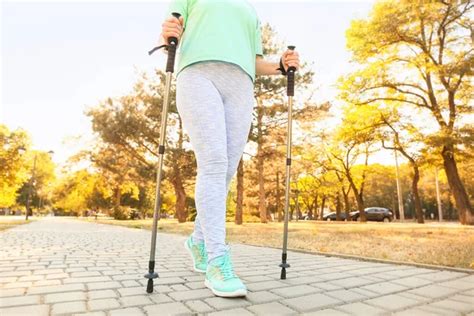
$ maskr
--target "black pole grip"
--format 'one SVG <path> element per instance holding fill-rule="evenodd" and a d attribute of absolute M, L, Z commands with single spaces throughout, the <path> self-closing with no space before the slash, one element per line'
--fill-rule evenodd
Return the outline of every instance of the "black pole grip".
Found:
<path fill-rule="evenodd" d="M 168 48 L 168 56 L 167 61 L 166 72 L 169 72 L 174 73 L 174 68 L 176 52 L 176 46 L 172 45 L 171 44 Z"/>
<path fill-rule="evenodd" d="M 290 66 L 287 71 L 287 95 L 290 96 L 294 96 L 294 92 L 295 76 L 296 68 L 292 66 Z M 293 50 L 295 49 L 295 46 L 288 46 L 288 49 Z"/>
<path fill-rule="evenodd" d="M 178 45 L 178 39 L 175 37 L 169 37 L 168 40 L 168 57 L 167 61 L 166 72 L 169 72 L 174 73 L 174 67 L 176 54 L 176 50 Z M 182 16 L 178 13 L 173 11 L 172 15 L 176 18 L 178 19 Z"/>
<path fill-rule="evenodd" d="M 178 39 L 175 37 L 169 37 L 168 39 L 168 43 L 169 45 L 173 45 L 177 46 L 178 44 Z M 172 16 L 178 19 L 178 21 L 181 16 L 181 14 L 176 12 L 174 12 L 173 11 Z"/>
<path fill-rule="evenodd" d="M 287 77 L 287 96 L 294 96 L 294 86 L 295 76 L 295 72 L 293 71 L 288 70 Z"/>

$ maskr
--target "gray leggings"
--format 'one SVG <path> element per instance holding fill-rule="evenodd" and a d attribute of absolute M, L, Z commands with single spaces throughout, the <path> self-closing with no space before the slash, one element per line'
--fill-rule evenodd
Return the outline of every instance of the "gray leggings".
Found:
<path fill-rule="evenodd" d="M 254 102 L 253 83 L 249 75 L 238 66 L 234 64 L 217 61 L 207 61 L 190 65 L 181 71 L 177 78 L 177 108 L 182 120 L 184 130 L 188 133 L 197 161 L 197 174 L 195 190 L 195 196 L 197 215 L 194 226 L 193 238 L 195 242 L 205 242 L 208 254 L 208 262 L 226 252 L 228 248 L 225 242 L 226 200 L 231 180 L 236 171 L 245 146 L 247 142 L 251 123 Z"/>

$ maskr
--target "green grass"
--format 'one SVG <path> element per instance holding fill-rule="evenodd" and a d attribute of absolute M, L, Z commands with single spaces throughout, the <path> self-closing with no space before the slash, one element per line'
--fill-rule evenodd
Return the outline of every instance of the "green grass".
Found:
<path fill-rule="evenodd" d="M 390 223 L 326 222 L 301 221 L 289 223 L 289 232 L 288 249 L 359 256 L 380 259 L 474 269 L 474 227 L 465 226 L 449 223 L 429 223 L 421 225 L 413 223 Z M 256 223 L 246 223 L 239 225 L 227 222 L 227 241 L 262 246 L 281 247 L 282 241 L 283 224 L 276 222 L 266 224 Z M 186 235 L 192 233 L 194 222 L 179 223 L 175 220 L 159 220 L 158 231 Z M 151 229 L 152 220 L 131 220 L 121 221 L 110 219 L 81 218 L 87 221 L 136 228 Z"/>

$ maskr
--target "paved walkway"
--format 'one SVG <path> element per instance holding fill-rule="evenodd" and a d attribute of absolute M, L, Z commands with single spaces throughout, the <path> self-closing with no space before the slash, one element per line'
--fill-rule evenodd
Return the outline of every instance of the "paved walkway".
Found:
<path fill-rule="evenodd" d="M 147 272 L 151 231 L 91 223 L 63 218 L 46 218 L 41 220 L 0 232 L 0 315 L 131 315 L 207 314 L 212 315 L 278 315 L 282 314 L 331 315 L 474 315 L 474 274 L 437 270 L 289 252 L 288 280 L 279 280 L 281 250 L 234 244 L 232 250 L 236 270 L 249 287 L 247 298 L 229 299 L 215 297 L 203 284 L 204 275 L 192 271 L 190 259 L 182 246 L 185 236 L 158 234 L 157 268 L 160 278 L 155 280 L 155 293 L 147 294 L 145 290 L 146 279 L 142 276 Z"/>

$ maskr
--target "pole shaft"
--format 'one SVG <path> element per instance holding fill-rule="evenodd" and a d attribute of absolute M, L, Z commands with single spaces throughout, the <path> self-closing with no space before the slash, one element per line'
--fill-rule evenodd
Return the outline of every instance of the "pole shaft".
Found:
<path fill-rule="evenodd" d="M 287 250 L 288 232 L 289 210 L 290 181 L 291 173 L 291 156 L 292 134 L 292 113 L 294 90 L 295 79 L 295 75 L 296 67 L 290 66 L 287 72 L 287 85 L 288 107 L 287 141 L 286 166 L 285 192 L 284 227 L 282 255 L 282 263 L 280 264 L 281 270 L 280 279 L 286 279 L 286 268 L 291 267 L 287 262 Z M 293 46 L 288 46 L 288 50 L 293 50 L 296 48 Z"/>
<path fill-rule="evenodd" d="M 161 184 L 166 138 L 166 130 L 168 111 L 170 100 L 170 95 L 172 74 L 174 73 L 174 66 L 176 54 L 176 49 L 178 45 L 178 38 L 174 37 L 169 37 L 167 46 L 168 50 L 168 56 L 166 70 L 165 93 L 162 111 L 160 131 L 160 135 L 158 157 L 155 199 L 153 222 L 150 254 L 149 267 L 149 271 L 144 277 L 148 279 L 146 289 L 147 293 L 153 293 L 153 279 L 159 277 L 155 271 L 155 257 L 158 221 L 161 215 L 161 208 L 162 204 L 161 195 Z M 172 14 L 175 18 L 179 19 L 181 14 L 174 12 Z M 164 46 L 160 46 L 150 51 L 149 54 L 150 54 Z"/>
<path fill-rule="evenodd" d="M 164 149 L 166 138 L 166 128 L 168 112 L 169 102 L 169 98 L 172 72 L 167 72 L 166 76 L 165 93 L 164 102 L 162 110 L 161 124 L 160 131 L 160 139 L 159 143 L 160 147 L 158 158 L 156 185 L 156 190 L 154 212 L 152 231 L 151 247 L 150 256 L 150 261 L 154 261 L 155 257 L 156 243 L 157 226 L 159 218 L 161 214 L 161 182 L 163 165 L 164 155 Z"/>
<path fill-rule="evenodd" d="M 293 97 L 289 95 L 288 100 L 288 113 L 287 136 L 287 149 L 286 158 L 287 164 L 286 162 L 285 196 L 284 222 L 283 250 L 283 254 L 287 253 L 288 226 L 289 216 L 289 201 L 290 187 L 291 165 L 291 153 L 292 131 L 292 113 Z"/>

